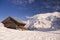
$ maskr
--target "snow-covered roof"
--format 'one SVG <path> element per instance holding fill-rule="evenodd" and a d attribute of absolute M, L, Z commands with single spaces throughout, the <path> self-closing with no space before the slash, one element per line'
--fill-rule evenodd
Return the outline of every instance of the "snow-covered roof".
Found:
<path fill-rule="evenodd" d="M 13 19 L 14 21 L 19 23 L 26 24 L 26 23 L 18 19 L 14 18 L 10 16 L 9 17 L 2 21 L 3 22 L 9 18 Z"/>
<path fill-rule="evenodd" d="M 27 24 L 21 20 L 20 20 L 16 18 L 11 17 L 11 18 L 20 23 Z"/>

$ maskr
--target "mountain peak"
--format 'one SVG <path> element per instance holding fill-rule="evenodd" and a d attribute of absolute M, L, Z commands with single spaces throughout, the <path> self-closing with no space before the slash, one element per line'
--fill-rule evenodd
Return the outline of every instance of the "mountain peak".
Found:
<path fill-rule="evenodd" d="M 30 29 L 34 29 L 32 30 L 38 29 L 36 30 L 45 29 L 56 29 L 60 28 L 60 23 L 59 25 L 60 19 L 60 13 L 58 12 L 54 12 L 52 13 L 48 13 L 42 14 L 38 14 L 31 17 L 29 17 L 31 18 L 27 21 L 30 22 L 25 25 Z"/>

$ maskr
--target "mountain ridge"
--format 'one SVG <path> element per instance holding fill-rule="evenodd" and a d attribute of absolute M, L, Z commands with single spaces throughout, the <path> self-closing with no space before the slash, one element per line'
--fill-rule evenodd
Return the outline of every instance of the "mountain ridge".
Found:
<path fill-rule="evenodd" d="M 31 30 L 35 30 L 38 29 L 36 30 L 45 29 L 60 29 L 60 23 L 59 25 L 60 19 L 60 12 L 55 12 L 51 13 L 47 13 L 43 14 L 38 14 L 31 17 L 29 17 L 28 23 L 27 23 L 25 27 L 26 27 Z"/>

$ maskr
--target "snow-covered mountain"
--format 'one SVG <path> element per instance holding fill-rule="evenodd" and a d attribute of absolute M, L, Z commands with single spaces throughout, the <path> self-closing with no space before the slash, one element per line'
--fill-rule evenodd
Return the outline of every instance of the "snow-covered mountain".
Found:
<path fill-rule="evenodd" d="M 60 29 L 60 12 L 55 12 L 51 13 L 47 13 L 43 14 L 38 14 L 31 17 L 29 17 L 29 19 L 25 27 L 26 27 L 32 30 L 39 30 L 44 29 L 42 30 L 46 29 L 51 30 L 52 29 L 56 30 L 54 29 Z"/>

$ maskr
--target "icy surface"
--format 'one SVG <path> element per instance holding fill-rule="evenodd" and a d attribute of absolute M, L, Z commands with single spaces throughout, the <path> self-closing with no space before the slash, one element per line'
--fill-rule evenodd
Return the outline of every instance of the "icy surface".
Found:
<path fill-rule="evenodd" d="M 55 12 L 51 13 L 47 13 L 43 14 L 38 14 L 31 17 L 30 16 L 28 22 L 25 27 L 29 28 L 31 30 L 42 30 L 40 29 L 45 30 L 55 30 L 60 29 L 60 12 Z"/>
<path fill-rule="evenodd" d="M 0 40 L 60 40 L 60 30 L 56 31 L 46 32 L 34 31 L 21 31 L 10 29 L 5 28 L 3 24 L 1 22 L 0 24 Z"/>

